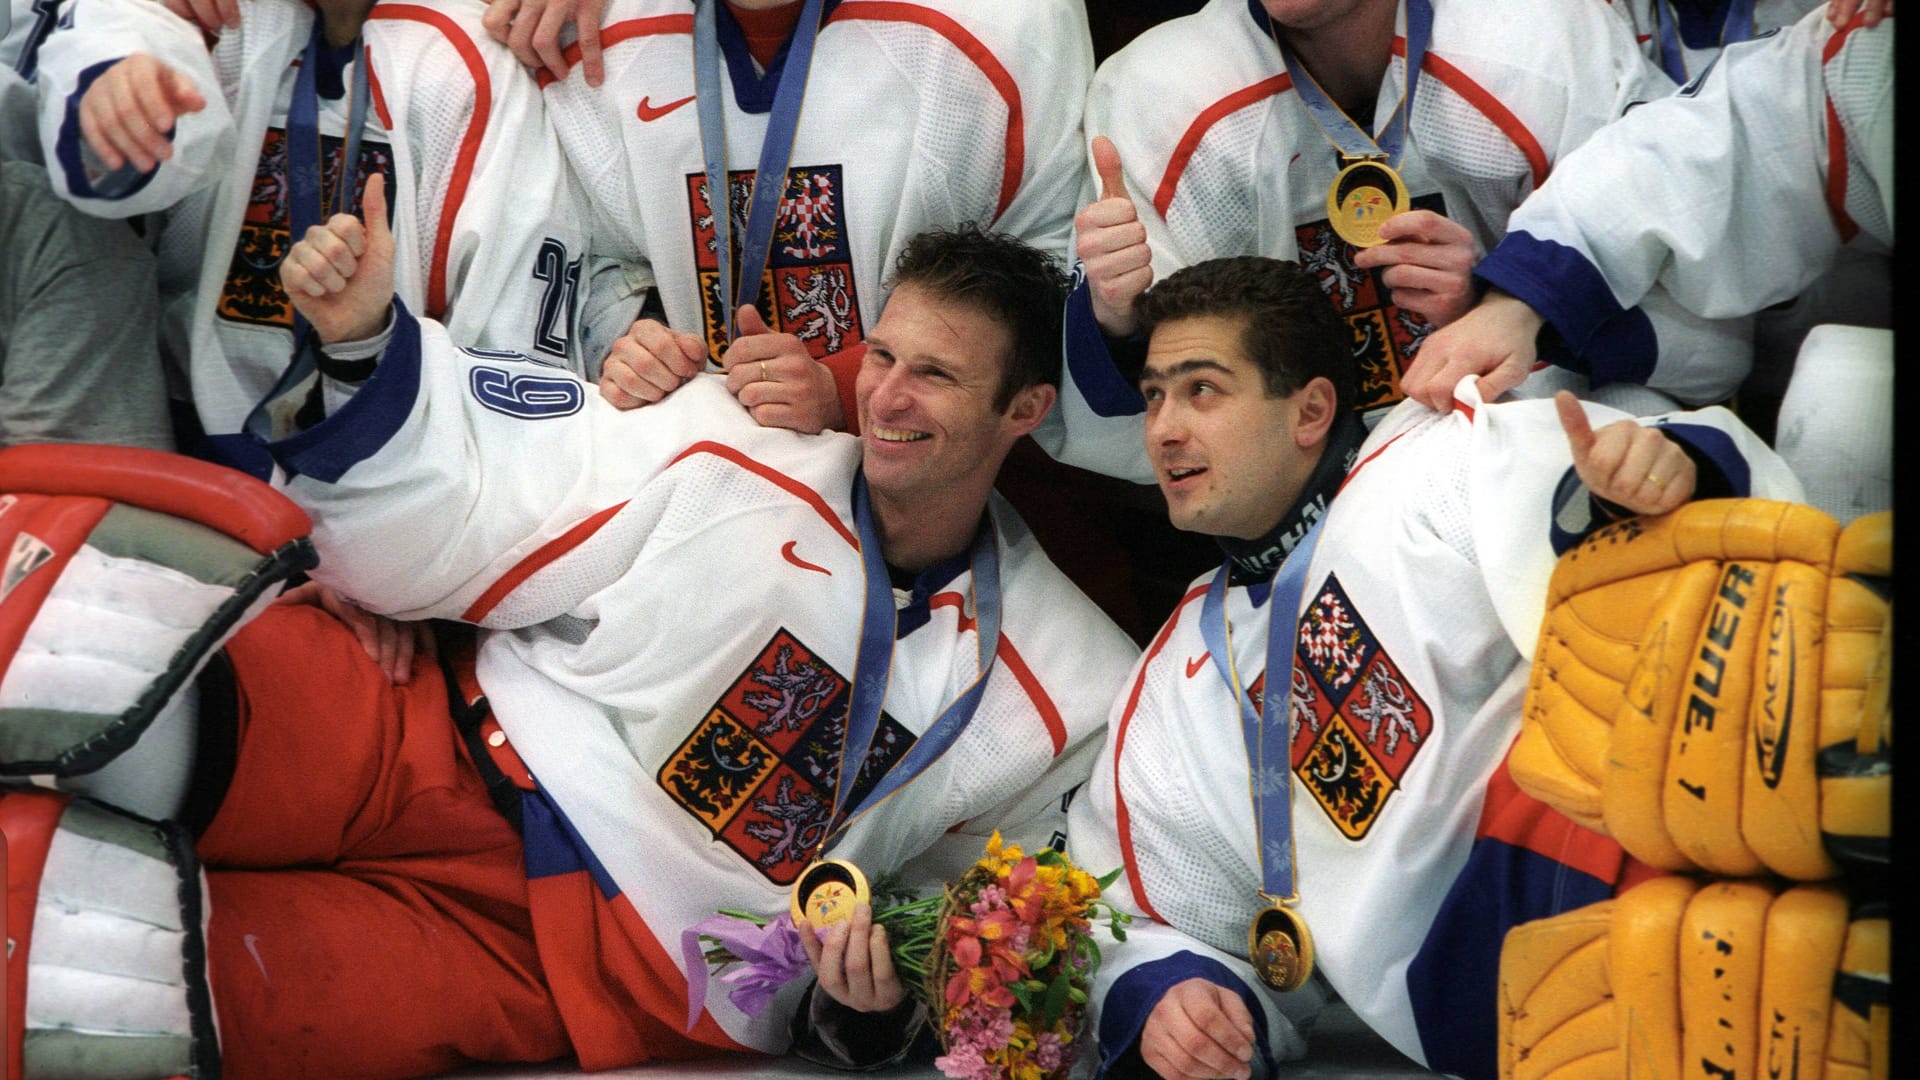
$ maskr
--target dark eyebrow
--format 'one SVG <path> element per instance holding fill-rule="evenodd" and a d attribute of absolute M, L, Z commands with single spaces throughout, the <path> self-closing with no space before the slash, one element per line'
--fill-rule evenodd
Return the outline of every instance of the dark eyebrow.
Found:
<path fill-rule="evenodd" d="M 1142 385 L 1161 382 L 1197 371 L 1206 370 L 1216 371 L 1230 377 L 1233 373 L 1227 366 L 1216 360 L 1205 358 L 1188 358 L 1161 369 L 1149 366 L 1144 369 L 1138 382 Z"/>

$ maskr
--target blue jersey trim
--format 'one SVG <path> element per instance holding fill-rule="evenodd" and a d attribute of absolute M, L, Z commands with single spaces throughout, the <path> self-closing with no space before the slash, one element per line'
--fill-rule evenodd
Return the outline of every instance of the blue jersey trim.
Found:
<path fill-rule="evenodd" d="M 82 157 L 83 138 L 79 118 L 80 104 L 91 85 L 120 60 L 108 60 L 87 67 L 80 73 L 74 90 L 67 100 L 64 117 L 55 142 L 54 156 L 65 178 L 69 190 L 75 197 L 113 200 L 124 199 L 140 191 L 152 181 L 162 163 L 156 165 L 153 170 L 143 173 L 130 161 L 98 178 L 98 184 L 89 181 Z M 177 126 L 164 134 L 169 142 L 173 141 Z"/>
<path fill-rule="evenodd" d="M 747 114 L 762 115 L 771 111 L 792 40 L 791 34 L 781 45 L 763 73 L 757 71 L 742 28 L 729 8 L 723 4 L 717 12 L 716 29 L 718 40 L 733 88 L 737 106 Z M 841 0 L 824 0 L 821 11 L 822 30 Z"/>
<path fill-rule="evenodd" d="M 1721 429 L 1704 425 L 1679 422 L 1659 424 L 1659 429 L 1682 446 L 1696 465 L 1696 481 L 1694 499 L 1725 497 L 1748 497 L 1751 493 L 1751 467 L 1730 435 Z"/>
<path fill-rule="evenodd" d="M 1420 949 L 1407 970 L 1408 990 L 1421 1047 L 1429 1069 L 1474 1080 L 1496 1077 L 1498 969 L 1500 953 L 1507 931 L 1521 923 L 1552 916 L 1610 898 L 1613 884 L 1534 852 L 1490 837 L 1476 840 L 1466 864 L 1455 879 Z"/>
<path fill-rule="evenodd" d="M 328 483 L 336 483 L 348 469 L 380 451 L 413 413 L 419 394 L 421 366 L 420 324 L 398 297 L 394 297 L 394 334 L 373 373 L 344 405 L 313 428 L 268 445 L 275 458 L 290 472 Z"/>
<path fill-rule="evenodd" d="M 1621 308 L 1601 271 L 1578 250 L 1555 241 L 1536 238 L 1523 230 L 1509 233 L 1474 269 L 1475 278 L 1525 301 L 1554 328 L 1571 356 L 1546 349 L 1541 358 L 1565 367 L 1586 372 L 1594 389 L 1614 382 L 1645 383 L 1653 373 L 1658 355 L 1658 339 L 1651 323 L 1639 308 Z"/>
<path fill-rule="evenodd" d="M 597 885 L 604 899 L 611 900 L 621 894 L 621 890 L 561 809 L 543 788 L 522 792 L 522 832 L 528 880 L 586 871 Z"/>
<path fill-rule="evenodd" d="M 1275 1068 L 1264 1011 L 1254 989 L 1248 986 L 1220 961 L 1189 951 L 1181 951 L 1161 959 L 1141 964 L 1118 977 L 1101 1004 L 1098 1038 L 1102 1056 L 1096 1079 L 1107 1076 L 1117 1063 L 1134 1049 L 1154 1006 L 1176 985 L 1198 977 L 1239 994 L 1253 1018 L 1256 1050 L 1270 1076 Z"/>
<path fill-rule="evenodd" d="M 1137 387 L 1129 384 L 1119 371 L 1107 340 L 1093 314 L 1089 284 L 1077 273 L 1079 280 L 1068 297 L 1064 320 L 1064 346 L 1068 376 L 1082 397 L 1096 415 L 1107 418 L 1131 416 L 1145 413 L 1145 402 Z"/>

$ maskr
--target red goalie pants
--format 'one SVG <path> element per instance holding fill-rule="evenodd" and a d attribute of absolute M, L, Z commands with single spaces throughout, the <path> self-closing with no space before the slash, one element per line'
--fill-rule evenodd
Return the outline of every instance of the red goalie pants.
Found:
<path fill-rule="evenodd" d="M 277 603 L 237 635 L 228 648 L 237 683 L 238 745 L 232 787 L 199 844 L 210 891 L 209 964 L 226 1070 L 235 1077 L 418 1076 L 481 1061 L 543 1061 L 572 1051 L 535 948 L 520 836 L 494 808 L 451 720 L 443 677 L 430 659 L 417 659 L 409 685 L 392 686 L 342 624 L 315 606 Z"/>

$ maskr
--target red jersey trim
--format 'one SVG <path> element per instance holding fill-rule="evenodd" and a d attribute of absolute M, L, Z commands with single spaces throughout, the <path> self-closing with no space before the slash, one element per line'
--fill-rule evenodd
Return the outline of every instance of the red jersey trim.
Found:
<path fill-rule="evenodd" d="M 971 60 L 999 93 L 1008 111 L 1004 148 L 1003 177 L 995 217 L 1005 212 L 1018 190 L 1024 167 L 1024 116 L 1020 91 L 1017 83 L 989 48 L 962 26 L 947 15 L 918 5 L 890 0 L 849 0 L 838 6 L 828 19 L 828 24 L 856 20 L 918 23 L 941 35 Z"/>
<path fill-rule="evenodd" d="M 1035 706 L 1051 740 L 1053 755 L 1057 757 L 1065 747 L 1067 739 L 1066 727 L 1055 703 L 1007 636 L 1002 632 L 996 651 L 996 659 L 1008 668 Z M 961 632 L 976 630 L 977 621 L 965 614 L 964 599 L 958 592 L 941 592 L 929 598 L 928 608 L 955 608 L 958 620 L 957 629 Z"/>
<path fill-rule="evenodd" d="M 849 545 L 857 550 L 860 546 L 858 539 L 820 495 L 811 487 L 748 456 L 733 447 L 713 441 L 701 441 L 691 445 L 674 457 L 668 464 L 669 468 L 694 455 L 704 453 L 718 456 L 771 482 L 810 505 Z"/>
<path fill-rule="evenodd" d="M 462 137 L 437 229 L 428 285 L 427 314 L 436 319 L 444 317 L 447 302 L 446 265 L 455 223 L 471 179 L 472 172 L 490 117 L 492 101 L 490 73 L 474 44 L 450 17 L 438 11 L 417 5 L 388 3 L 380 5 L 367 16 L 371 20 L 389 19 L 422 22 L 438 30 L 462 58 L 475 84 L 473 114 Z"/>
<path fill-rule="evenodd" d="M 1290 76 L 1283 73 L 1254 84 L 1226 96 L 1203 110 L 1190 125 L 1177 144 L 1154 195 L 1153 205 L 1163 220 L 1176 193 L 1178 184 L 1197 147 L 1211 127 L 1225 117 L 1269 97 L 1275 96 L 1293 88 Z"/>
<path fill-rule="evenodd" d="M 1826 197 L 1830 212 L 1843 243 L 1850 242 L 1860 231 L 1846 210 L 1846 195 L 1848 184 L 1848 163 L 1844 130 L 1830 96 L 1825 103 L 1828 161 Z M 1841 50 L 1847 37 L 1862 25 L 1863 13 L 1857 13 L 1854 19 L 1831 35 L 1822 50 L 1822 65 L 1830 62 Z"/>
<path fill-rule="evenodd" d="M 502 600 L 527 579 L 585 541 L 595 533 L 613 516 L 627 505 L 626 500 L 595 513 L 533 552 L 494 582 L 460 617 L 464 622 L 479 622 Z"/>
<path fill-rule="evenodd" d="M 1003 179 L 995 216 L 1005 212 L 1018 190 L 1024 167 L 1024 113 L 1018 84 L 988 47 L 950 17 L 918 5 L 890 0 L 849 0 L 838 7 L 827 20 L 828 24 L 857 20 L 919 23 L 944 37 L 970 59 L 995 88 L 1008 109 L 1008 125 L 1005 140 Z M 666 34 L 692 34 L 694 18 L 690 15 L 672 15 L 626 20 L 604 28 L 601 34 L 603 51 L 622 41 Z M 577 43 L 563 49 L 563 57 L 570 66 L 580 61 L 581 51 Z M 542 89 L 556 81 L 550 72 L 543 70 L 536 76 Z"/>
<path fill-rule="evenodd" d="M 1146 675 L 1155 658 L 1165 645 L 1186 606 L 1206 593 L 1208 587 L 1201 585 L 1190 590 L 1182 599 L 1154 639 L 1142 660 L 1114 735 L 1114 785 L 1117 831 L 1124 865 L 1135 902 L 1145 915 L 1163 923 L 1167 922 L 1149 902 L 1139 869 L 1132 841 L 1130 817 L 1120 779 L 1120 764 L 1124 755 L 1126 738 L 1142 692 Z"/>
<path fill-rule="evenodd" d="M 601 32 L 602 54 L 616 44 L 644 37 L 668 34 L 692 34 L 694 20 L 692 14 L 680 14 L 626 20 L 604 27 Z M 578 42 L 564 47 L 562 54 L 570 69 L 581 60 L 582 52 Z M 550 71 L 543 68 L 536 73 L 538 85 L 543 89 L 557 80 Z"/>
<path fill-rule="evenodd" d="M 1428 52 L 1421 66 L 1423 74 L 1431 75 L 1470 103 L 1506 135 L 1528 160 L 1535 188 L 1546 180 L 1549 170 L 1549 162 L 1538 141 L 1522 122 L 1501 102 L 1460 69 L 1434 53 Z M 1404 38 L 1396 37 L 1393 42 L 1393 52 L 1404 59 L 1406 46 Z"/>
<path fill-rule="evenodd" d="M 1613 885 L 1635 872 L 1635 864 L 1615 839 L 1586 828 L 1523 791 L 1509 772 L 1510 751 L 1486 785 L 1482 811 L 1475 836 L 1497 840 L 1536 854 Z"/>

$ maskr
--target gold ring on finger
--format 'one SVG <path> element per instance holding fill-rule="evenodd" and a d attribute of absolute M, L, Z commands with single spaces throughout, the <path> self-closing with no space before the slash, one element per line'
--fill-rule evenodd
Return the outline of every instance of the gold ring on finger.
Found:
<path fill-rule="evenodd" d="M 768 369 L 767 362 L 763 360 L 761 362 L 762 372 L 762 381 L 771 381 Z"/>
<path fill-rule="evenodd" d="M 1652 473 L 1649 473 L 1646 478 L 1646 482 L 1650 483 L 1657 487 L 1661 486 L 1662 482 L 1658 476 Z"/>

